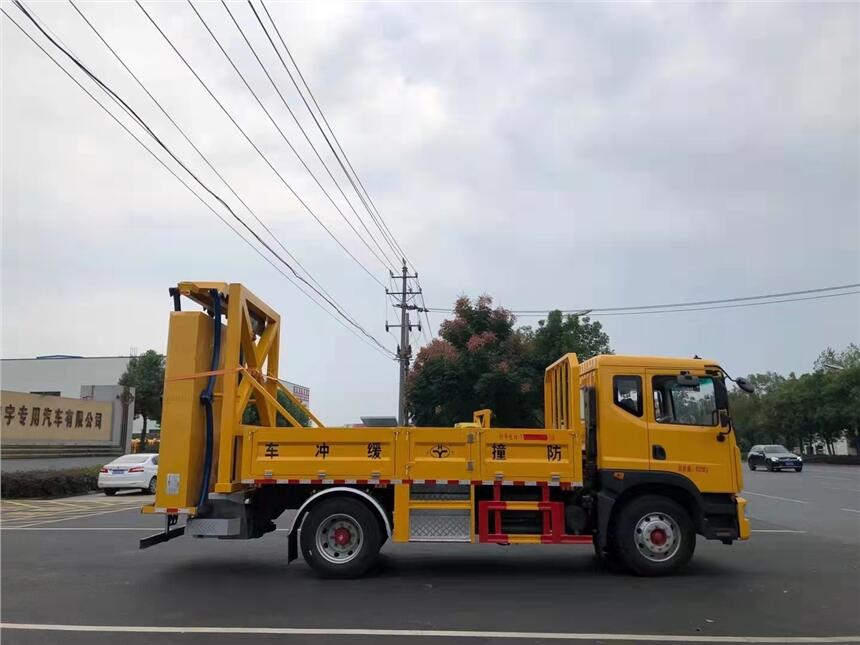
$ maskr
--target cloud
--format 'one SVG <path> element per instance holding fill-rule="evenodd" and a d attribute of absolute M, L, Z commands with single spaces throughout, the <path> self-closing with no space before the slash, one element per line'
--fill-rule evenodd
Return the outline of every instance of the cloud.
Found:
<path fill-rule="evenodd" d="M 431 306 L 448 306 L 459 293 L 489 293 L 513 308 L 608 306 L 744 295 L 857 281 L 860 276 L 858 6 L 849 4 L 501 4 L 267 3 L 334 129 L 391 229 L 418 268 Z M 243 281 L 283 314 L 288 333 L 281 369 L 289 378 L 311 386 L 313 404 L 327 422 L 355 421 L 360 414 L 391 414 L 396 408 L 396 368 L 327 317 L 246 247 L 3 19 L 3 78 L 3 355 L 122 353 L 131 346 L 164 348 L 168 285 L 190 278 Z M 343 306 L 392 348 L 397 340 L 384 333 L 385 295 L 310 216 L 231 124 L 135 6 L 84 2 L 87 15 L 257 214 Z M 822 347 L 857 341 L 860 321 L 856 297 L 718 312 L 604 319 L 615 350 L 634 353 L 710 354 L 735 372 L 807 370 Z M 332 232 L 384 283 L 387 272 L 360 243 L 287 147 L 189 7 L 148 3 L 147 8 L 269 159 Z M 33 7 L 54 31 L 138 108 L 171 145 L 247 219 L 252 219 L 119 67 L 68 4 Z M 352 216 L 221 5 L 200 4 L 199 10 L 296 148 L 348 217 Z M 335 175 L 339 171 L 247 6 L 230 7 Z"/>

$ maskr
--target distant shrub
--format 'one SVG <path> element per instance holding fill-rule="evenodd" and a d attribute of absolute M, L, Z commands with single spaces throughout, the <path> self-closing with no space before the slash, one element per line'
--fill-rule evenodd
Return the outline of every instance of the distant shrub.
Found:
<path fill-rule="evenodd" d="M 0 473 L 0 496 L 7 499 L 20 498 L 51 497 L 59 497 L 83 494 L 97 489 L 99 466 L 94 467 L 58 470 L 7 472 Z"/>

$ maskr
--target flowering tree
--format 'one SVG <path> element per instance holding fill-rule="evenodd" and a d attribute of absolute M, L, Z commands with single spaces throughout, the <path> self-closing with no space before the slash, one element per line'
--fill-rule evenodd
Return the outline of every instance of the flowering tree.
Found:
<path fill-rule="evenodd" d="M 473 301 L 466 297 L 459 298 L 455 305 L 453 318 L 440 324 L 439 337 L 421 349 L 410 372 L 407 392 L 410 414 L 414 423 L 420 426 L 449 426 L 457 422 L 471 420 L 473 411 L 484 408 L 493 409 L 495 426 L 526 427 L 542 424 L 543 372 L 547 365 L 569 351 L 579 352 L 581 358 L 609 352 L 608 338 L 598 323 L 574 316 L 564 316 L 558 311 L 551 312 L 535 331 L 529 327 L 515 328 L 516 318 L 506 309 L 493 306 L 493 300 L 486 294 Z"/>

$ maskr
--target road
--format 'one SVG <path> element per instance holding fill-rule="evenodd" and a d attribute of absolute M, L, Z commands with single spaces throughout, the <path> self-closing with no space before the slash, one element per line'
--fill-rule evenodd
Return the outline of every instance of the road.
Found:
<path fill-rule="evenodd" d="M 860 466 L 828 466 L 807 464 L 800 474 L 790 471 L 772 473 L 759 469 L 751 473 L 745 466 L 744 477 L 744 494 L 748 501 L 748 516 L 781 527 L 804 531 L 848 544 L 860 544 Z"/>
<path fill-rule="evenodd" d="M 801 473 L 745 473 L 754 539 L 730 546 L 699 540 L 694 560 L 683 574 L 661 579 L 644 579 L 606 572 L 596 566 L 590 547 L 465 545 L 385 545 L 380 571 L 366 579 L 351 581 L 319 581 L 302 561 L 286 566 L 284 530 L 252 542 L 181 539 L 140 552 L 136 540 L 159 527 L 157 519 L 127 508 L 150 499 L 146 496 L 89 497 L 47 502 L 22 501 L 36 508 L 22 507 L 8 501 L 2 503 L 2 621 L 32 628 L 3 628 L 3 643 L 186 643 L 194 645 L 236 643 L 423 645 L 429 643 L 669 642 L 760 642 L 801 638 L 805 642 L 860 642 L 860 512 L 860 468 L 809 466 Z M 93 631 L 45 631 L 45 625 L 85 626 Z M 63 516 L 53 516 L 61 503 L 66 505 Z"/>

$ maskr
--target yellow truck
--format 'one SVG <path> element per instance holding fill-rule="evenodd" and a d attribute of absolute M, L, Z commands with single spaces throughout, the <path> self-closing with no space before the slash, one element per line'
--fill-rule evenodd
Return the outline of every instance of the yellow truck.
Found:
<path fill-rule="evenodd" d="M 278 377 L 281 317 L 240 283 L 185 282 L 170 290 L 175 305 L 170 317 L 163 402 L 159 473 L 155 501 L 142 512 L 165 515 L 165 530 L 140 541 L 143 549 L 184 534 L 198 538 L 253 539 L 275 530 L 275 520 L 286 511 L 295 511 L 286 543 L 289 562 L 301 555 L 318 574 L 328 577 L 358 577 L 371 569 L 384 542 L 455 542 L 513 544 L 593 544 L 597 555 L 642 576 L 673 573 L 692 558 L 697 534 L 729 544 L 749 537 L 738 447 L 732 429 L 726 386 L 729 375 L 713 360 L 604 355 L 581 362 L 569 353 L 545 369 L 545 427 L 532 429 L 491 427 L 491 411 L 477 411 L 473 419 L 452 427 L 327 427 L 284 387 Z M 311 425 L 302 426 L 278 400 L 279 392 L 307 415 Z M 242 424 L 249 404 L 257 407 L 260 425 Z M 182 311 L 182 300 L 193 302 L 196 310 Z M 737 378 L 740 388 L 751 391 L 749 384 Z"/>

